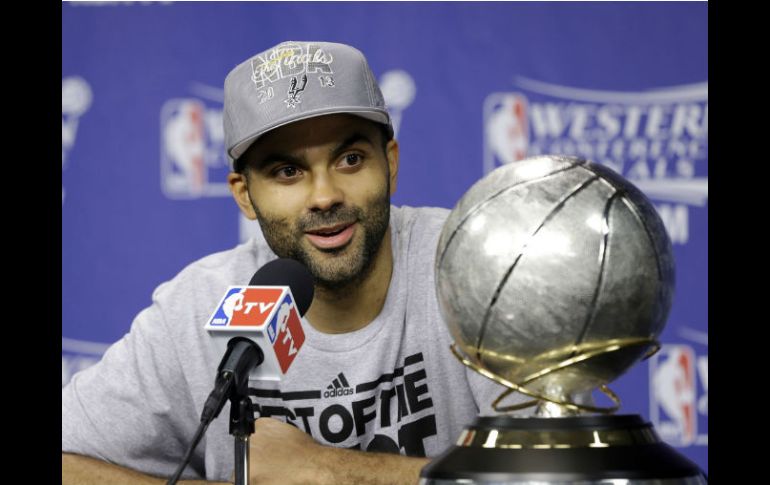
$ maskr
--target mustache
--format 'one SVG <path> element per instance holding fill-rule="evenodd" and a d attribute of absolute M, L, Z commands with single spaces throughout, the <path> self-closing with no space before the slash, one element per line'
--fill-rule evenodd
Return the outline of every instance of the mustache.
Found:
<path fill-rule="evenodd" d="M 331 226 L 343 223 L 351 223 L 363 219 L 363 210 L 357 207 L 345 206 L 335 206 L 327 211 L 310 213 L 303 216 L 298 220 L 297 225 L 298 232 L 303 233 L 308 230 L 312 230 L 321 227 Z"/>

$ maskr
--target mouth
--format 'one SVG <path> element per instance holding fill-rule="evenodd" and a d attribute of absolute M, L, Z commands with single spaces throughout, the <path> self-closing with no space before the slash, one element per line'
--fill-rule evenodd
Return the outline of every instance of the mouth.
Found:
<path fill-rule="evenodd" d="M 344 223 L 326 227 L 316 228 L 312 230 L 305 231 L 306 236 L 313 246 L 324 250 L 341 248 L 350 242 L 355 232 L 356 222 L 351 223 Z"/>

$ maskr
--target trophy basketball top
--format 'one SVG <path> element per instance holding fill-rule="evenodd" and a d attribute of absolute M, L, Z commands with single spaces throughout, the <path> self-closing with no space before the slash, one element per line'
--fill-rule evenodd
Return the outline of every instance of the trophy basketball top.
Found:
<path fill-rule="evenodd" d="M 562 156 L 538 156 L 499 167 L 472 186 L 452 211 L 440 236 L 435 267 L 439 305 L 455 343 L 451 350 L 466 365 L 509 388 L 492 404 L 498 412 L 550 401 L 573 411 L 613 412 L 620 407 L 619 399 L 605 387 L 639 360 L 655 352 L 671 306 L 674 286 L 674 264 L 671 244 L 663 224 L 651 202 L 636 187 L 609 168 L 577 158 Z M 599 388 L 617 404 L 610 409 L 576 404 L 575 395 Z M 515 390 L 535 398 L 526 404 L 504 408 L 499 406 L 503 398 Z"/>

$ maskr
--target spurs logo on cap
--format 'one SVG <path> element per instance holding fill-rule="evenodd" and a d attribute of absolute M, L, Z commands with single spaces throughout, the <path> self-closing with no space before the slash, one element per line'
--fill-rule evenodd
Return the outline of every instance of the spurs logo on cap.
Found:
<path fill-rule="evenodd" d="M 307 75 L 303 74 L 301 83 L 298 88 L 298 81 L 296 77 L 293 77 L 290 82 L 288 93 L 289 96 L 287 100 L 284 101 L 287 105 L 288 108 L 295 108 L 301 101 L 299 98 L 299 96 L 304 90 L 307 83 Z"/>

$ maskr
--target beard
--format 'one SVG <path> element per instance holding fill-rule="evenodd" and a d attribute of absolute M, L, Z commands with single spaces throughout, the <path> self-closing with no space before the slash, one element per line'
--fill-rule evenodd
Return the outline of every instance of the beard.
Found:
<path fill-rule="evenodd" d="M 284 217 L 270 217 L 261 212 L 252 204 L 262 231 L 266 241 L 275 254 L 282 258 L 290 258 L 298 261 L 305 265 L 313 276 L 315 285 L 328 290 L 337 291 L 357 285 L 367 277 L 373 267 L 374 258 L 378 253 L 389 225 L 390 213 L 389 182 L 382 192 L 377 194 L 362 207 L 342 205 L 337 205 L 325 212 L 313 212 L 303 215 L 294 221 Z M 349 224 L 358 223 L 355 237 L 343 247 L 331 249 L 320 249 L 308 243 L 304 233 L 308 230 L 319 227 L 326 227 L 344 223 Z"/>

